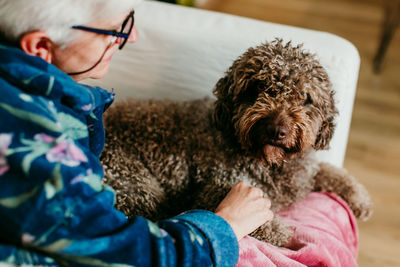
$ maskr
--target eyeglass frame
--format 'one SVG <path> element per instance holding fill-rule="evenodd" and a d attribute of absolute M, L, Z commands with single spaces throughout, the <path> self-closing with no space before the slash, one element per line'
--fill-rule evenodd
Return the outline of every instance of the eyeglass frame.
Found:
<path fill-rule="evenodd" d="M 84 26 L 79 25 L 75 25 L 71 27 L 71 28 L 99 34 L 114 36 L 115 39 L 114 39 L 110 42 L 113 43 L 118 39 L 116 38 L 122 38 L 124 39 L 117 49 L 121 50 L 123 48 L 130 36 L 131 35 L 134 24 L 134 10 L 132 10 L 123 22 L 121 26 L 121 30 L 120 32 L 108 30 L 101 29 Z M 129 20 L 130 18 L 132 21 L 132 23 L 127 34 L 122 32 L 124 29 Z"/>

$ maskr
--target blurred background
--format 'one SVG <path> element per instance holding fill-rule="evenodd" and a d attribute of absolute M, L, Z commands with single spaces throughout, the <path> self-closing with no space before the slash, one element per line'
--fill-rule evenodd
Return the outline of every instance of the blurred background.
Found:
<path fill-rule="evenodd" d="M 194 3 L 199 8 L 211 10 L 243 16 L 265 21 L 324 31 L 336 34 L 352 42 L 357 48 L 361 57 L 360 73 L 344 167 L 366 186 L 372 196 L 375 205 L 373 218 L 366 222 L 359 222 L 360 245 L 358 262 L 361 267 L 368 266 L 400 266 L 400 28 L 400 0 L 185 0 L 176 0 L 181 4 L 189 5 Z M 388 48 L 379 50 L 382 41 Z"/>

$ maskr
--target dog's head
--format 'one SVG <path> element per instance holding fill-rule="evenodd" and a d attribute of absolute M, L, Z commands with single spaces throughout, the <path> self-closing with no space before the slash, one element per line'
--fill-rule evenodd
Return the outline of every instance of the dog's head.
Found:
<path fill-rule="evenodd" d="M 217 82 L 214 93 L 217 98 L 215 105 L 214 118 L 217 127 L 237 143 L 244 149 L 265 160 L 270 164 L 280 164 L 284 160 L 300 153 L 311 147 L 317 150 L 327 149 L 335 127 L 334 118 L 337 113 L 334 103 L 333 92 L 326 72 L 313 55 L 303 50 L 301 45 L 294 47 L 289 43 L 283 44 L 281 39 L 250 49 L 237 59 L 229 69 L 224 77 Z"/>

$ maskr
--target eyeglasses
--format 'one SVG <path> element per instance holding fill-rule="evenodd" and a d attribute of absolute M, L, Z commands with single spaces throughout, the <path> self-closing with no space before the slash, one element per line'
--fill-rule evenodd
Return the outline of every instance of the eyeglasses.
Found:
<path fill-rule="evenodd" d="M 118 48 L 121 50 L 123 48 L 130 36 L 134 25 L 134 11 L 132 10 L 127 17 L 123 22 L 121 26 L 121 30 L 119 32 L 117 31 L 113 31 L 94 28 L 83 26 L 78 25 L 72 26 L 72 28 L 95 33 L 100 34 L 114 36 L 114 37 L 111 42 L 111 43 L 115 43 L 119 37 L 123 39 L 120 44 Z"/>

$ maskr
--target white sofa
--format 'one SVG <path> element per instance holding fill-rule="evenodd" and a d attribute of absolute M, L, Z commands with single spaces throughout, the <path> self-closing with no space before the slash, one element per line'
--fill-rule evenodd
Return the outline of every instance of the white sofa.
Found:
<path fill-rule="evenodd" d="M 342 166 L 345 154 L 359 69 L 360 59 L 357 49 L 349 42 L 333 34 L 271 23 L 209 11 L 152 1 L 144 1 L 135 11 L 135 24 L 139 34 L 138 43 L 126 45 L 124 49 L 116 53 L 112 61 L 109 74 L 101 80 L 89 81 L 93 85 L 97 85 L 107 89 L 115 88 L 117 100 L 128 97 L 139 98 L 149 98 L 185 100 L 194 99 L 212 95 L 212 90 L 216 82 L 224 73 L 235 59 L 248 48 L 279 37 L 294 44 L 303 43 L 304 48 L 316 54 L 322 64 L 326 68 L 336 92 L 336 101 L 340 114 L 337 120 L 337 128 L 331 144 L 330 150 L 317 152 L 321 160 L 329 162 L 337 166 Z"/>

